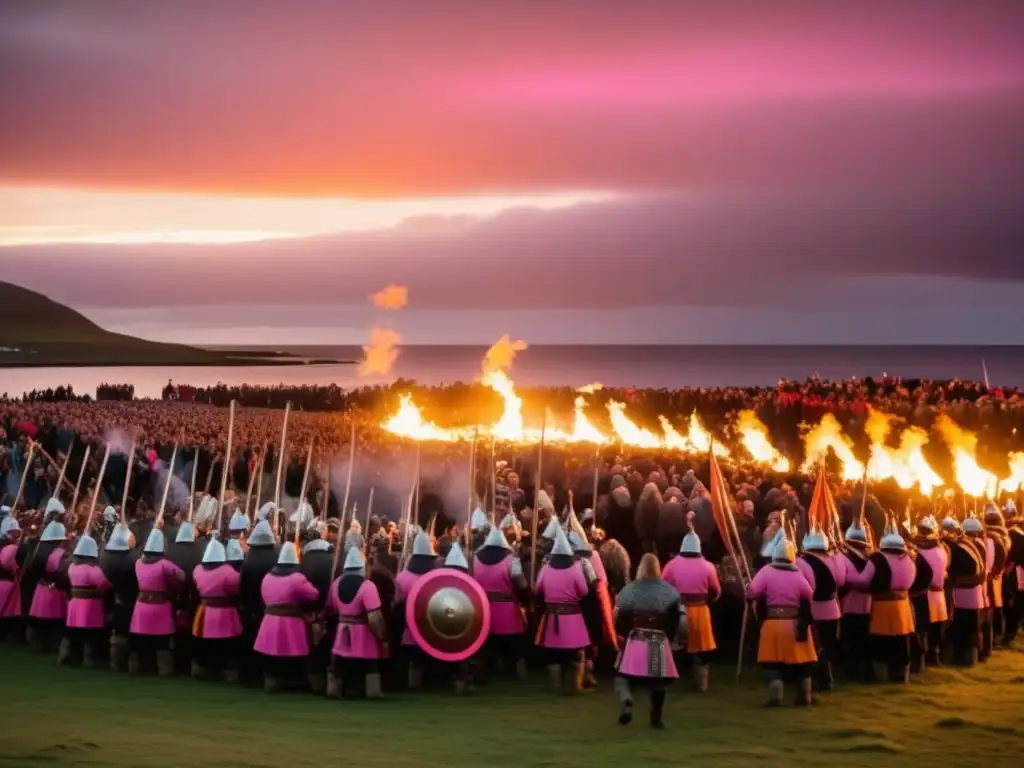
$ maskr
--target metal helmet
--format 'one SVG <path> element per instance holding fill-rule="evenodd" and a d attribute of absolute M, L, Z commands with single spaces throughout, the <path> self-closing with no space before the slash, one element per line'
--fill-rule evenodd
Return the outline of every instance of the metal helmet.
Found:
<path fill-rule="evenodd" d="M 208 542 L 201 561 L 204 564 L 220 564 L 227 562 L 227 555 L 225 547 L 217 538 L 213 538 Z"/>
<path fill-rule="evenodd" d="M 72 555 L 79 557 L 98 558 L 99 554 L 98 546 L 94 538 L 88 534 L 84 534 L 78 541 Z"/>
<path fill-rule="evenodd" d="M 150 554 L 163 554 L 165 550 L 165 538 L 161 529 L 157 528 L 153 528 L 148 537 L 143 548 L 143 553 Z"/>

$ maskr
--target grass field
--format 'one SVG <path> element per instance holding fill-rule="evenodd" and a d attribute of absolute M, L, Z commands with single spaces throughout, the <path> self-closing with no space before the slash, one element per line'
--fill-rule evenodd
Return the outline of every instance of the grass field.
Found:
<path fill-rule="evenodd" d="M 647 725 L 647 701 L 639 698 L 636 721 L 626 729 L 616 723 L 617 704 L 609 681 L 602 680 L 602 691 L 576 698 L 555 697 L 546 690 L 541 674 L 525 684 L 495 683 L 470 699 L 457 699 L 440 692 L 394 696 L 382 702 L 335 702 L 299 694 L 268 696 L 259 691 L 182 679 L 131 678 L 105 671 L 57 668 L 52 659 L 17 648 L 1 647 L 0 652 L 0 766 L 217 766 L 221 767 L 327 765 L 404 767 L 443 764 L 451 768 L 620 765 L 624 768 L 651 764 L 735 766 L 762 765 L 897 766 L 906 765 L 1009 766 L 1022 764 L 1024 749 L 1024 652 L 1004 650 L 985 666 L 969 672 L 940 670 L 926 674 L 908 686 L 843 686 L 811 710 L 765 709 L 756 668 L 737 686 L 725 668 L 714 670 L 711 693 L 701 697 L 679 685 L 669 694 L 665 732 L 652 731 Z"/>

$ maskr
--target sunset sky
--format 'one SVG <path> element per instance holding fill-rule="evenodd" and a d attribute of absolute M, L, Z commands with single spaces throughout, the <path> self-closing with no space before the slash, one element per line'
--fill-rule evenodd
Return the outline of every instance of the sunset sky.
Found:
<path fill-rule="evenodd" d="M 1024 307 L 1024 4 L 1018 0 L 719 2 L 576 0 L 553 2 L 266 0 L 63 0 L 4 0 L 0 10 L 0 278 L 46 293 L 115 330 L 190 343 L 363 343 L 380 315 L 366 296 L 391 282 L 409 286 L 409 306 L 388 319 L 408 343 L 486 343 L 505 333 L 544 342 L 875 343 L 1019 343 Z"/>

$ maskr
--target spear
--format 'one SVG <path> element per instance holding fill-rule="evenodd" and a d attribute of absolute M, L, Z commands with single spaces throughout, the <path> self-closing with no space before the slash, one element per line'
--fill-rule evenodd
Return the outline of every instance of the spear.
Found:
<path fill-rule="evenodd" d="M 176 442 L 173 447 L 171 460 L 168 469 L 167 474 L 157 517 L 157 522 L 158 526 L 162 522 L 171 484 L 173 477 L 173 468 L 174 468 L 179 444 Z"/>
<path fill-rule="evenodd" d="M 218 510 L 215 530 L 220 533 L 223 514 L 224 498 L 226 494 L 228 477 L 231 470 L 232 442 L 233 442 L 233 429 L 235 417 L 235 401 L 231 400 L 229 408 L 229 431 L 227 439 L 226 453 L 222 465 L 222 473 L 218 503 Z"/>
<path fill-rule="evenodd" d="M 199 455 L 199 446 L 197 445 L 195 449 L 193 460 L 193 468 L 191 476 L 189 499 L 188 522 L 191 522 L 193 518 L 196 487 L 197 472 Z"/>
<path fill-rule="evenodd" d="M 291 407 L 291 403 L 287 402 L 283 421 L 281 443 L 278 458 L 278 463 L 276 476 L 274 500 L 275 506 L 275 523 L 274 528 L 278 529 L 280 514 L 280 499 L 284 462 L 286 451 L 287 429 Z"/>
<path fill-rule="evenodd" d="M 253 509 L 254 516 L 259 512 L 264 478 L 266 456 L 269 449 L 269 440 L 265 440 L 262 454 L 260 455 L 255 472 L 256 482 L 256 492 L 255 503 Z M 247 500 L 247 515 L 248 513 L 248 498 Z"/>
<path fill-rule="evenodd" d="M 248 482 L 245 503 L 244 513 L 247 519 L 249 518 L 250 509 L 250 505 L 254 483 L 259 472 L 263 454 L 260 455 L 254 459 L 252 468 Z"/>
<path fill-rule="evenodd" d="M 66 472 L 71 456 L 71 450 L 70 447 L 60 468 L 55 490 L 52 497 L 59 500 L 61 484 L 65 482 Z"/>
<path fill-rule="evenodd" d="M 342 523 L 344 522 L 350 495 L 356 449 L 355 428 L 354 418 L 351 423 L 350 446 L 350 452 L 347 473 L 346 483 L 342 506 Z"/>
<path fill-rule="evenodd" d="M 298 548 L 302 523 L 302 511 L 306 498 L 315 442 L 315 438 L 311 440 L 308 452 L 296 515 L 296 527 L 294 537 L 294 543 Z"/>
<path fill-rule="evenodd" d="M 17 509 L 18 505 L 21 501 L 34 454 L 35 443 L 30 441 L 25 467 L 23 471 L 18 491 L 12 506 L 12 512 Z"/>
<path fill-rule="evenodd" d="M 120 517 L 122 523 L 126 523 L 126 508 L 129 492 L 135 455 L 136 443 L 134 438 L 128 456 L 125 482 L 122 499 Z"/>
<path fill-rule="evenodd" d="M 371 486 L 368 499 L 364 538 L 364 553 L 368 550 L 369 536 L 369 529 L 372 512 L 374 496 L 375 486 Z"/>
<path fill-rule="evenodd" d="M 600 459 L 600 448 L 599 446 L 595 448 L 595 461 L 592 498 L 592 511 L 594 515 L 595 525 L 597 518 L 597 510 L 599 483 Z"/>
<path fill-rule="evenodd" d="M 102 483 L 111 450 L 111 445 L 107 443 L 104 455 L 94 489 L 85 528 L 86 534 L 90 529 L 91 524 L 99 498 Z"/>
<path fill-rule="evenodd" d="M 530 582 L 531 590 L 535 589 L 536 579 L 536 565 L 539 509 L 538 508 L 539 493 L 543 487 L 542 479 L 543 455 L 546 432 L 546 426 L 547 414 L 545 409 L 538 452 L 538 461 L 537 474 L 535 482 L 535 495 L 531 535 Z"/>
<path fill-rule="evenodd" d="M 465 547 L 468 552 L 471 545 L 471 531 L 475 492 L 475 459 L 477 440 L 477 431 L 475 430 L 470 452 L 469 465 L 469 487 L 468 502 L 467 523 L 465 527 Z"/>
<path fill-rule="evenodd" d="M 35 448 L 49 463 L 52 466 L 60 472 L 61 471 L 61 467 L 56 461 L 43 447 L 34 441 L 30 441 L 31 443 L 30 447 L 34 446 Z M 61 477 L 61 481 L 67 485 L 70 489 L 71 483 L 62 473 Z"/>
<path fill-rule="evenodd" d="M 491 516 L 492 522 L 496 522 L 496 516 L 497 512 L 496 503 L 496 479 L 495 456 L 495 437 L 493 433 L 492 434 L 489 470 L 490 478 L 491 504 Z"/>
<path fill-rule="evenodd" d="M 74 511 L 76 506 L 87 463 L 91 452 L 91 445 L 87 445 L 73 493 L 70 509 Z M 88 533 L 88 529 L 86 529 L 86 533 Z"/>

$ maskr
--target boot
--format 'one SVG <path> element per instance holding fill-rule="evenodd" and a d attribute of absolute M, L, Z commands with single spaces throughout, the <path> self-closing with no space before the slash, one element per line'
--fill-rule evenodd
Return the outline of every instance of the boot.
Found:
<path fill-rule="evenodd" d="M 831 663 L 827 661 L 819 661 L 817 668 L 818 686 L 820 691 L 827 692 L 832 690 L 834 686 L 834 680 Z"/>
<path fill-rule="evenodd" d="M 939 653 L 939 666 L 948 666 L 954 664 L 956 657 L 956 653 L 953 644 L 947 644 L 942 647 Z"/>
<path fill-rule="evenodd" d="M 549 676 L 552 686 L 556 692 L 560 692 L 562 688 L 563 677 L 561 665 L 556 664 L 554 665 L 549 665 L 548 668 Z"/>
<path fill-rule="evenodd" d="M 979 663 L 979 652 L 977 648 L 971 648 L 964 651 L 959 654 L 959 661 L 960 665 L 969 668 L 975 666 Z"/>
<path fill-rule="evenodd" d="M 925 664 L 925 654 L 921 653 L 916 653 L 911 656 L 910 672 L 914 674 L 918 674 L 923 671 Z"/>
<path fill-rule="evenodd" d="M 410 663 L 408 670 L 408 688 L 411 690 L 417 690 L 421 688 L 423 684 L 423 670 L 417 663 Z"/>
<path fill-rule="evenodd" d="M 203 667 L 199 662 L 192 660 L 190 664 L 190 677 L 197 679 L 202 679 L 205 675 L 205 671 Z"/>
<path fill-rule="evenodd" d="M 889 668 L 887 663 L 872 663 L 872 676 L 875 682 L 889 682 Z"/>
<path fill-rule="evenodd" d="M 894 678 L 894 682 L 905 684 L 909 684 L 911 677 L 911 665 L 905 665 L 905 666 L 896 668 L 896 673 Z"/>
<path fill-rule="evenodd" d="M 310 688 L 315 695 L 322 696 L 326 690 L 326 674 L 322 671 L 314 671 L 307 674 Z"/>
<path fill-rule="evenodd" d="M 342 679 L 330 671 L 327 676 L 326 689 L 326 694 L 327 698 L 336 699 L 340 699 L 342 694 Z"/>
<path fill-rule="evenodd" d="M 115 672 L 121 672 L 125 670 L 128 649 L 126 639 L 118 635 L 112 635 L 109 642 L 109 659 L 110 669 Z"/>
<path fill-rule="evenodd" d="M 804 677 L 800 682 L 796 699 L 796 706 L 809 707 L 813 704 L 812 691 L 812 679 L 809 677 Z"/>
<path fill-rule="evenodd" d="M 158 675 L 162 677 L 168 677 L 174 675 L 174 658 L 172 650 L 158 650 L 156 653 L 156 660 Z"/>
<path fill-rule="evenodd" d="M 26 627 L 25 634 L 26 641 L 31 650 L 39 652 L 43 650 L 43 639 L 37 629 L 30 625 Z"/>
<path fill-rule="evenodd" d="M 278 693 L 280 690 L 280 685 L 277 677 L 264 672 L 263 676 L 264 692 L 270 694 Z"/>
<path fill-rule="evenodd" d="M 366 695 L 368 699 L 383 699 L 381 677 L 379 673 L 366 674 L 365 684 L 366 690 Z"/>
<path fill-rule="evenodd" d="M 93 641 L 84 643 L 83 648 L 82 664 L 83 668 L 95 668 L 98 664 L 99 658 L 97 643 Z"/>
<path fill-rule="evenodd" d="M 527 664 L 525 658 L 521 658 L 516 661 L 515 670 L 517 678 L 521 680 L 526 679 L 527 675 Z"/>
<path fill-rule="evenodd" d="M 784 693 L 784 682 L 781 680 L 774 680 L 768 683 L 769 694 L 767 706 L 772 707 L 780 707 L 783 705 Z"/>
<path fill-rule="evenodd" d="M 240 679 L 240 671 L 237 666 L 235 666 L 234 662 L 229 662 L 223 672 L 225 682 L 232 684 L 237 684 Z"/>
<path fill-rule="evenodd" d="M 657 689 L 651 691 L 650 697 L 651 701 L 650 724 L 652 728 L 661 729 L 665 727 L 662 721 L 663 710 L 667 692 L 663 689 Z"/>
<path fill-rule="evenodd" d="M 926 667 L 939 667 L 943 665 L 940 655 L 939 650 L 935 648 L 930 648 L 925 652 L 924 662 Z"/>
<path fill-rule="evenodd" d="M 140 662 L 138 653 L 132 652 L 128 655 L 127 670 L 130 675 L 138 675 L 140 671 Z"/>
<path fill-rule="evenodd" d="M 70 662 L 71 650 L 71 642 L 69 638 L 66 637 L 61 639 L 58 649 L 57 660 L 58 665 L 62 666 L 66 665 Z"/>
<path fill-rule="evenodd" d="M 578 694 L 582 692 L 584 679 L 585 667 L 583 663 L 573 663 L 570 668 L 570 688 L 569 692 L 573 694 Z"/>
<path fill-rule="evenodd" d="M 593 661 L 587 661 L 583 666 L 583 670 L 581 682 L 581 690 L 589 692 L 596 691 L 598 686 L 597 680 L 593 670 Z"/>
<path fill-rule="evenodd" d="M 627 725 L 632 721 L 633 713 L 633 702 L 631 689 L 628 680 L 620 676 L 616 676 L 614 683 L 614 687 L 620 700 L 620 710 L 619 723 L 623 725 Z"/>
<path fill-rule="evenodd" d="M 693 677 L 698 691 L 702 693 L 706 693 L 709 685 L 709 665 L 695 664 L 693 668 Z"/>

